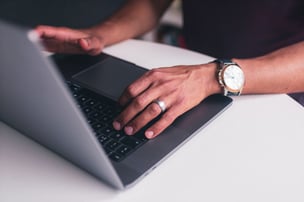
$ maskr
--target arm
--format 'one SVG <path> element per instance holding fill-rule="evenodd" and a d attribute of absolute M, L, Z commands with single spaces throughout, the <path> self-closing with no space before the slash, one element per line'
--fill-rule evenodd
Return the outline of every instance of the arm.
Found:
<path fill-rule="evenodd" d="M 222 90 L 217 80 L 217 68 L 215 63 L 202 64 L 191 66 L 179 66 L 167 68 L 159 68 L 148 72 L 142 77 L 130 85 L 120 99 L 120 103 L 124 105 L 128 104 L 124 111 L 117 117 L 113 124 L 116 129 L 124 129 L 127 134 L 131 135 L 135 133 L 150 121 L 161 113 L 161 108 L 152 101 L 158 99 L 165 102 L 167 109 L 156 123 L 147 129 L 145 135 L 149 138 L 155 137 L 171 124 L 176 118 L 198 104 L 209 95 L 222 92 Z M 304 52 L 304 41 L 299 43 L 286 47 L 260 57 L 248 59 L 232 59 L 241 66 L 245 74 L 246 79 L 243 94 L 283 93 L 300 92 L 304 92 L 304 66 L 303 62 Z"/>
<path fill-rule="evenodd" d="M 92 27 L 77 30 L 64 27 L 38 26 L 36 30 L 42 39 L 47 49 L 52 52 L 67 53 L 87 53 L 93 55 L 99 54 L 102 50 L 104 46 L 110 45 L 126 39 L 138 36 L 152 29 L 158 22 L 163 13 L 169 6 L 173 0 L 128 0 L 126 4 L 108 19 L 106 21 Z"/>
<path fill-rule="evenodd" d="M 98 35 L 105 39 L 105 45 L 110 45 L 126 39 L 135 37 L 143 34 L 149 31 L 156 26 L 160 18 L 165 11 L 169 6 L 173 0 L 129 0 L 122 8 L 107 20 L 99 25 L 93 27 L 92 29 L 95 30 Z"/>
<path fill-rule="evenodd" d="M 257 93 L 281 93 L 304 92 L 304 65 L 303 61 L 304 53 L 304 42 L 300 42 L 286 47 L 260 57 L 248 59 L 234 59 L 234 61 L 240 65 L 244 71 L 246 76 L 246 82 L 242 93 L 248 94 Z"/>

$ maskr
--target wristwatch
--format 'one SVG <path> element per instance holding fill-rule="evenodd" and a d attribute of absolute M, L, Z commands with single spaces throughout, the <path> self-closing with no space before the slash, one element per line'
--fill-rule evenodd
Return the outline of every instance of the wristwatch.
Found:
<path fill-rule="evenodd" d="M 238 96 L 240 95 L 244 85 L 245 81 L 245 76 L 243 71 L 240 66 L 236 63 L 228 59 L 217 59 L 213 62 L 217 63 L 218 83 L 222 86 L 223 90 L 223 94 L 226 96 Z"/>

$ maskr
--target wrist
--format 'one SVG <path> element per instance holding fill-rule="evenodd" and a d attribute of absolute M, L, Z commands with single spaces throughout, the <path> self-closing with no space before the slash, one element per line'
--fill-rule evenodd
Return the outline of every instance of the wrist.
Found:
<path fill-rule="evenodd" d="M 214 94 L 218 94 L 222 92 L 222 88 L 218 81 L 218 76 L 217 64 L 215 62 L 211 62 L 204 65 L 206 65 L 207 76 L 208 75 L 206 78 L 207 78 L 207 82 L 206 84 L 207 88 L 206 90 L 207 96 Z"/>
<path fill-rule="evenodd" d="M 115 21 L 115 20 L 110 19 L 98 25 L 91 27 L 90 29 L 94 34 L 103 40 L 104 46 L 109 46 L 125 40 L 133 37 L 132 33 L 126 28 L 124 27 L 127 26 L 123 24 Z"/>

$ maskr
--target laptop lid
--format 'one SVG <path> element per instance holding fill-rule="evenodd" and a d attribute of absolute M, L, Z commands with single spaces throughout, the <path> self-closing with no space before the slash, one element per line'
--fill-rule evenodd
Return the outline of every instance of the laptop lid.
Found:
<path fill-rule="evenodd" d="M 111 185 L 121 189 L 132 185 L 152 170 L 190 138 L 204 127 L 231 104 L 231 99 L 220 95 L 210 96 L 199 105 L 178 118 L 175 122 L 158 137 L 146 143 L 121 162 L 114 162 L 109 160 L 93 134 L 92 130 L 79 110 L 64 83 L 64 79 L 51 61 L 42 55 L 40 45 L 32 42 L 35 37 L 28 35 L 28 31 L 0 22 L 0 32 L 2 39 L 0 50 L 1 51 L 0 92 L 3 98 L 0 108 L 0 117 L 3 121 L 56 152 L 77 165 L 104 180 Z M 97 82 L 98 76 L 93 79 L 92 75 L 98 75 L 106 61 L 108 68 L 113 68 L 113 63 L 124 63 L 123 69 L 131 72 L 140 68 L 133 64 L 105 55 L 93 65 L 88 61 L 94 58 L 90 56 L 78 56 L 64 57 L 55 61 L 61 68 L 64 75 L 69 71 L 67 67 L 83 70 L 70 74 L 70 78 L 99 93 L 111 94 L 108 88 L 106 93 L 99 89 L 101 84 Z M 120 86 L 127 86 L 125 80 Z M 77 64 L 85 65 L 78 69 Z M 121 64 L 114 67 L 120 69 Z M 80 57 L 83 62 L 78 62 Z M 91 64 L 86 67 L 86 63 Z M 113 79 L 114 83 L 118 81 Z M 112 77 L 116 75 L 108 75 Z"/>
<path fill-rule="evenodd" d="M 0 33 L 1 37 L 0 50 L 0 91 L 1 95 L 0 114 L 0 119 L 4 122 L 26 135 L 49 148 L 67 159 L 113 186 L 117 188 L 123 188 L 122 183 L 108 158 L 97 142 L 91 130 L 80 112 L 62 80 L 61 76 L 54 67 L 51 61 L 46 59 L 42 52 L 42 48 L 31 40 L 38 40 L 26 29 L 19 28 L 0 21 Z"/>

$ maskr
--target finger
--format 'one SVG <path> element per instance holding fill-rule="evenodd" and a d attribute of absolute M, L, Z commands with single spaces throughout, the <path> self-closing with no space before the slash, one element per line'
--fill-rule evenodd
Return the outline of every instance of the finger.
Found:
<path fill-rule="evenodd" d="M 91 39 L 88 38 L 82 38 L 78 40 L 78 42 L 80 46 L 83 50 L 88 51 L 91 49 L 89 40 Z"/>
<path fill-rule="evenodd" d="M 62 30 L 60 28 L 56 27 L 41 25 L 37 27 L 35 28 L 37 29 L 35 29 L 37 33 L 38 33 L 41 38 L 46 39 L 54 39 L 56 38 L 59 39 L 63 37 L 59 37 L 62 35 Z"/>
<path fill-rule="evenodd" d="M 176 94 L 174 93 L 170 93 L 167 99 L 171 100 L 169 101 L 170 105 L 168 107 L 167 105 L 167 110 L 162 114 L 161 118 L 157 121 L 145 131 L 145 136 L 149 139 L 153 138 L 157 136 L 162 132 L 170 125 L 173 123 L 176 118 L 182 114 L 190 109 L 191 107 L 185 105 L 185 101 L 182 99 L 177 99 Z M 168 105 L 166 102 L 168 102 L 167 100 L 165 103 Z"/>
<path fill-rule="evenodd" d="M 115 124 L 113 123 L 114 128 L 118 130 L 119 130 L 123 127 L 128 123 L 150 104 L 154 99 L 159 97 L 161 92 L 160 93 L 159 88 L 150 88 L 140 95 L 134 99 L 130 103 L 121 113 L 115 120 Z"/>
<path fill-rule="evenodd" d="M 51 29 L 51 27 L 49 26 L 42 25 L 38 26 L 34 29 L 37 34 L 41 37 L 48 36 L 48 34 L 47 34 L 49 29 Z"/>
<path fill-rule="evenodd" d="M 102 40 L 96 37 L 88 37 L 86 38 L 82 38 L 78 40 L 79 45 L 84 51 L 85 52 L 91 55 L 97 55 L 101 53 L 103 48 L 103 46 L 101 41 Z"/>
<path fill-rule="evenodd" d="M 150 122 L 157 117 L 162 113 L 162 110 L 158 104 L 154 102 L 152 102 L 152 103 L 148 105 L 148 107 L 134 119 L 129 123 L 127 125 L 125 128 L 125 130 L 126 134 L 131 135 L 132 135 L 140 130 Z M 171 103 L 168 100 L 164 102 Z M 162 99 L 165 100 L 166 100 L 166 98 Z"/>
<path fill-rule="evenodd" d="M 121 96 L 119 100 L 119 103 L 123 106 L 129 103 L 132 99 L 136 97 L 147 89 L 152 85 L 154 81 L 159 81 L 157 80 L 161 78 L 161 75 L 156 71 L 158 70 L 154 69 L 145 73 L 145 74 L 128 86 Z"/>
<path fill-rule="evenodd" d="M 79 30 L 74 30 L 69 28 L 63 27 L 55 27 L 49 26 L 41 25 L 35 28 L 36 31 L 42 39 L 43 38 L 48 39 L 65 40 L 63 41 L 69 40 L 73 40 L 87 37 L 87 34 L 83 32 L 77 31 Z"/>
<path fill-rule="evenodd" d="M 138 96 L 147 89 L 151 85 L 151 81 L 147 78 L 146 79 L 145 75 L 139 78 L 139 79 L 135 81 L 126 88 L 120 97 L 118 103 L 119 101 L 120 105 L 124 106 L 130 103 L 131 100 Z"/>
<path fill-rule="evenodd" d="M 80 46 L 77 42 L 78 41 L 68 42 L 70 43 L 64 42 L 59 42 L 56 40 L 51 39 L 47 39 L 43 41 L 44 46 L 48 51 L 60 53 L 71 53 L 73 54 L 84 53 L 84 52 Z"/>
<path fill-rule="evenodd" d="M 71 39 L 67 41 L 66 40 L 60 41 L 54 38 L 47 38 L 43 40 L 43 43 L 48 51 L 60 53 L 84 54 L 96 55 L 101 53 L 102 47 L 100 40 L 96 37 L 86 37 L 88 38 L 76 39 Z"/>
<path fill-rule="evenodd" d="M 182 114 L 182 112 L 177 110 L 175 109 L 177 108 L 170 108 L 164 113 L 160 119 L 145 131 L 145 136 L 149 139 L 155 138 L 157 136 L 173 123 L 176 118 Z"/>

